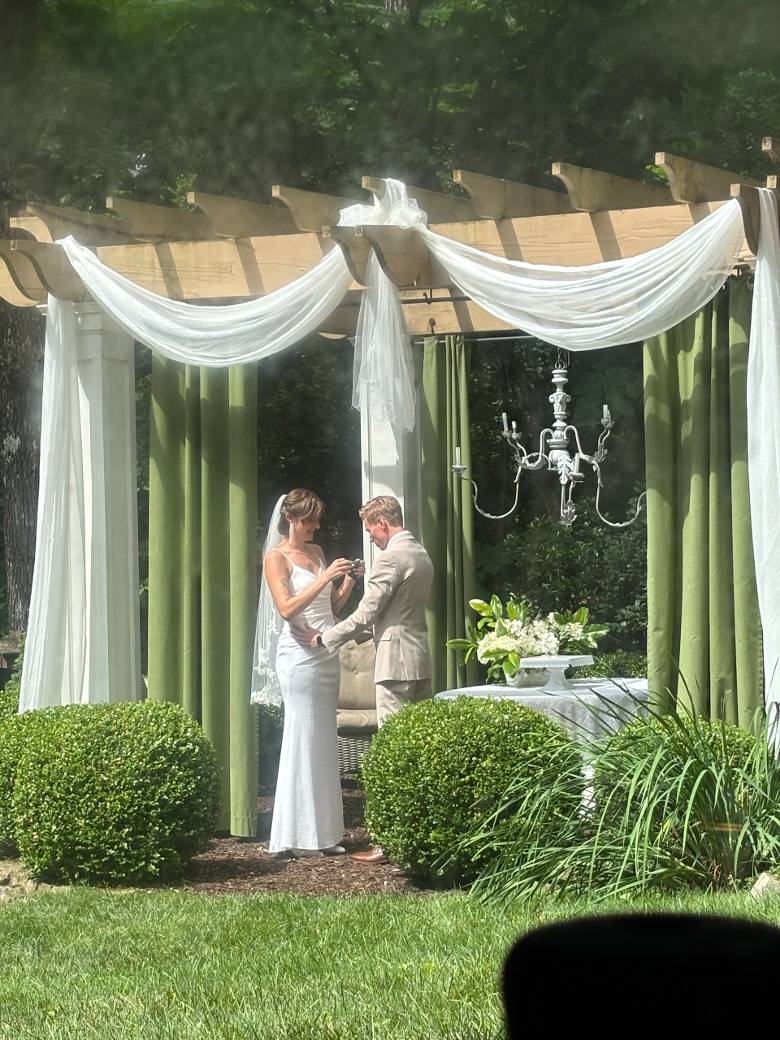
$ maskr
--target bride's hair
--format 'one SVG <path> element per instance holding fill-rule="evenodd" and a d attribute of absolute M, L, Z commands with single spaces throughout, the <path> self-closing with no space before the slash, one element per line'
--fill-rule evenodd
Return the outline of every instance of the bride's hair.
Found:
<path fill-rule="evenodd" d="M 290 521 L 294 519 L 321 519 L 325 511 L 324 502 L 314 493 L 306 489 L 294 489 L 287 493 L 282 502 L 281 507 L 278 528 L 279 532 L 284 535 L 288 534 Z"/>

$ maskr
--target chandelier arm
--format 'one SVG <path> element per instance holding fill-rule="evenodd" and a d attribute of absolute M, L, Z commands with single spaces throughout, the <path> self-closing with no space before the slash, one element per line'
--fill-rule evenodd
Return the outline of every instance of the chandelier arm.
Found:
<path fill-rule="evenodd" d="M 600 509 L 600 493 L 603 486 L 600 471 L 597 463 L 594 468 L 597 472 L 597 486 L 595 500 L 595 507 L 598 517 L 607 525 L 613 528 L 618 529 L 626 528 L 635 522 L 639 516 L 641 511 L 643 499 L 646 499 L 647 492 L 643 491 L 638 498 L 634 515 L 627 520 L 622 522 L 612 522 L 603 515 Z"/>
<path fill-rule="evenodd" d="M 573 434 L 577 449 L 577 453 L 583 458 L 587 459 L 589 458 L 583 450 L 577 428 L 573 425 L 569 425 L 565 428 L 564 435 L 568 437 L 569 433 Z"/>
<path fill-rule="evenodd" d="M 606 441 L 610 436 L 612 429 L 612 425 L 605 428 L 599 437 L 594 457 L 600 462 L 605 458 L 608 453 L 608 449 L 605 446 Z"/>
<path fill-rule="evenodd" d="M 541 452 L 526 455 L 522 468 L 528 471 L 537 471 L 549 465 L 549 461 L 548 456 Z M 535 462 L 529 461 L 535 458 Z"/>
<path fill-rule="evenodd" d="M 516 488 L 515 496 L 513 504 L 509 510 L 503 514 L 495 515 L 485 511 L 478 505 L 477 501 L 478 489 L 475 481 L 470 479 L 473 491 L 472 494 L 472 499 L 474 507 L 479 514 L 485 518 L 494 520 L 507 518 L 517 509 L 519 498 L 519 484 L 522 467 L 518 467 L 517 473 L 514 481 Z"/>

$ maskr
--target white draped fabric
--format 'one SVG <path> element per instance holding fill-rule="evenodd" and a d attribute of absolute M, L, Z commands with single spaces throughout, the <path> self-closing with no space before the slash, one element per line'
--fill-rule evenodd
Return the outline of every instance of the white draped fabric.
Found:
<path fill-rule="evenodd" d="M 426 228 L 425 216 L 400 182 L 388 180 L 387 195 L 372 206 L 352 206 L 342 213 L 342 225 L 387 224 L 416 229 L 454 283 L 491 314 L 546 341 L 572 350 L 600 348 L 644 339 L 660 333 L 696 311 L 715 295 L 737 258 L 744 235 L 738 202 L 732 200 L 666 245 L 635 257 L 576 268 L 556 267 L 506 260 L 440 236 Z M 79 527 L 88 490 L 79 460 L 91 424 L 80 395 L 76 361 L 73 305 L 50 300 L 48 317 L 36 562 L 22 685 L 22 708 L 100 697 L 84 667 L 86 643 L 103 629 L 89 628 L 80 596 L 92 574 L 90 551 L 106 532 Z M 158 297 L 107 268 L 86 248 L 67 238 L 61 245 L 94 299 L 133 337 L 174 360 L 205 366 L 243 364 L 269 356 L 310 334 L 339 303 L 352 280 L 342 253 L 336 248 L 304 276 L 263 298 L 233 305 L 203 307 Z M 749 378 L 750 467 L 754 538 L 770 698 L 780 701 L 780 585 L 770 586 L 776 546 L 775 521 L 780 514 L 780 433 L 777 404 L 780 399 L 780 256 L 775 198 L 764 192 L 761 243 L 755 290 Z M 372 254 L 357 327 L 354 402 L 404 430 L 414 424 L 414 385 L 410 347 L 398 293 Z"/>
<path fill-rule="evenodd" d="M 71 377 L 76 370 L 76 331 L 73 305 L 48 297 L 42 404 L 42 420 L 35 562 L 20 697 L 20 710 L 80 702 L 87 684 L 87 638 L 93 627 L 87 610 L 89 566 L 85 516 L 84 446 L 82 440 L 78 379 Z M 100 699 L 100 689 L 93 689 L 93 699 Z"/>
<path fill-rule="evenodd" d="M 737 259 L 745 236 L 738 201 L 732 200 L 665 245 L 633 257 L 578 267 L 540 265 L 498 257 L 421 228 L 425 242 L 455 284 L 491 315 L 542 340 L 572 351 L 600 348 L 646 340 L 681 322 L 715 296 Z"/>
<path fill-rule="evenodd" d="M 341 250 L 334 249 L 306 274 L 285 286 L 263 297 L 231 305 L 201 306 L 162 297 L 130 281 L 101 262 L 90 249 L 68 237 L 60 242 L 74 269 L 87 287 L 92 297 L 137 341 L 178 362 L 210 367 L 250 363 L 272 355 L 298 342 L 316 330 L 343 298 L 352 280 Z"/>
<path fill-rule="evenodd" d="M 412 431 L 415 425 L 416 403 L 411 345 L 402 310 L 398 288 L 383 271 L 375 252 L 371 250 L 367 265 L 367 278 L 358 318 L 354 349 L 353 406 L 364 412 L 369 412 L 374 420 L 390 422 L 402 431 Z M 341 210 L 339 226 L 388 225 L 405 228 L 424 228 L 427 218 L 415 200 L 407 197 L 405 184 L 388 178 L 386 192 L 381 200 L 375 197 L 373 205 L 354 205 Z"/>
<path fill-rule="evenodd" d="M 760 192 L 761 226 L 754 287 L 747 378 L 748 459 L 753 544 L 760 617 L 762 623 L 765 681 L 765 699 L 771 724 L 777 727 L 780 708 L 780 581 L 777 576 L 780 554 L 780 237 L 778 230 L 778 204 L 774 192 L 765 189 Z M 775 740 L 780 743 L 780 727 L 775 732 Z"/>

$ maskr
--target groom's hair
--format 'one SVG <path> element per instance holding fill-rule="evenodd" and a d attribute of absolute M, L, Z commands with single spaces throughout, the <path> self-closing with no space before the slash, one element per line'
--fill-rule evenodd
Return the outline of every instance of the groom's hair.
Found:
<path fill-rule="evenodd" d="M 375 497 L 364 504 L 359 511 L 360 519 L 374 525 L 381 516 L 387 521 L 389 525 L 399 527 L 403 526 L 403 517 L 401 505 L 395 497 L 385 495 Z"/>

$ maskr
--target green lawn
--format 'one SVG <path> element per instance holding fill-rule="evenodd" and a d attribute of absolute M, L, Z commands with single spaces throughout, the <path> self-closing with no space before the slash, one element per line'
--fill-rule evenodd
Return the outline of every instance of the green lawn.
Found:
<path fill-rule="evenodd" d="M 77 889 L 15 901 L 0 909 L 0 1039 L 9 1040 L 256 1040 L 311 1038 L 319 1040 L 487 1040 L 501 1035 L 497 986 L 502 959 L 514 937 L 537 922 L 588 911 L 587 904 L 549 905 L 535 912 L 497 913 L 460 895 L 310 899 L 290 896 L 203 896 L 170 891 L 127 893 Z M 658 900 L 632 906 L 730 913 L 780 921 L 780 902 L 757 903 L 748 897 L 698 897 Z"/>

